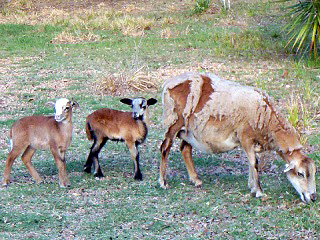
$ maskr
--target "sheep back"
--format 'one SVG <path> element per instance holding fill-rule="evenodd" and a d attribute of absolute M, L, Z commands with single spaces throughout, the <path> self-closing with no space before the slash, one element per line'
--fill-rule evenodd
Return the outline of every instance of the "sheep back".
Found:
<path fill-rule="evenodd" d="M 170 128 L 182 115 L 186 131 L 191 131 L 199 136 L 204 133 L 205 127 L 209 119 L 224 120 L 224 127 L 233 128 L 235 131 L 242 126 L 246 125 L 250 126 L 259 137 L 260 141 L 264 141 L 262 144 L 265 149 L 275 149 L 284 152 L 291 151 L 302 148 L 295 130 L 277 110 L 273 101 L 266 93 L 259 89 L 252 87 L 241 85 L 237 83 L 221 79 L 213 74 L 186 73 L 179 76 L 167 80 L 163 85 L 162 102 L 163 100 L 163 124 L 165 128 Z M 193 125 L 189 127 L 190 119 L 193 119 Z"/>
<path fill-rule="evenodd" d="M 97 137 L 107 138 L 111 140 L 121 141 L 126 139 L 126 141 L 136 141 L 140 143 L 144 142 L 147 134 L 147 128 L 146 124 L 142 121 L 137 121 L 132 118 L 132 113 L 106 108 L 97 110 L 86 117 L 86 132 L 88 140 L 94 140 L 94 135 Z"/>

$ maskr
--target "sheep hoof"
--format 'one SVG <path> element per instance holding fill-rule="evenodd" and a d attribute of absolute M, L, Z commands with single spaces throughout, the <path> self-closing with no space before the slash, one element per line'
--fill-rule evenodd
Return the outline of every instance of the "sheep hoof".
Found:
<path fill-rule="evenodd" d="M 70 186 L 70 184 L 60 184 L 60 187 L 63 188 L 69 188 Z"/>
<path fill-rule="evenodd" d="M 137 180 L 141 181 L 143 178 L 141 173 L 138 173 L 134 175 L 134 179 Z"/>
<path fill-rule="evenodd" d="M 40 177 L 40 179 L 37 179 L 35 180 L 36 184 L 40 184 L 44 182 L 43 181 Z"/>
<path fill-rule="evenodd" d="M 256 190 L 255 189 L 251 190 L 251 192 L 252 196 L 257 198 L 261 198 L 267 196 L 260 190 Z"/>
<path fill-rule="evenodd" d="M 191 181 L 195 184 L 195 187 L 200 188 L 202 187 L 202 181 L 198 178 L 197 178 L 194 180 Z"/>
<path fill-rule="evenodd" d="M 97 172 L 99 173 L 94 173 L 94 177 L 99 179 L 104 177 L 103 173 L 101 172 Z"/>
<path fill-rule="evenodd" d="M 255 197 L 258 198 L 262 198 L 266 196 L 266 194 L 265 194 L 260 191 L 258 192 L 257 192 Z"/>
<path fill-rule="evenodd" d="M 91 167 L 85 166 L 84 167 L 84 172 L 89 173 L 91 173 Z"/>
<path fill-rule="evenodd" d="M 169 185 L 167 184 L 165 185 L 161 185 L 159 186 L 163 189 L 169 189 Z"/>
<path fill-rule="evenodd" d="M 164 189 L 168 189 L 169 187 L 168 183 L 165 181 L 161 181 L 160 179 L 160 187 Z"/>

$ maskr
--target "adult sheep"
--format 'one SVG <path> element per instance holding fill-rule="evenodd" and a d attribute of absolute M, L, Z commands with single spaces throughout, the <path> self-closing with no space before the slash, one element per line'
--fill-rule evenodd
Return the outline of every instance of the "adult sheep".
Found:
<path fill-rule="evenodd" d="M 163 106 L 163 124 L 167 130 L 161 146 L 160 183 L 161 187 L 167 188 L 166 175 L 167 158 L 175 136 L 180 137 L 182 141 L 180 149 L 186 165 L 190 179 L 197 186 L 203 185 L 195 170 L 192 158 L 192 147 L 210 153 L 226 152 L 240 145 L 244 150 L 249 160 L 249 175 L 248 184 L 252 194 L 256 197 L 263 196 L 258 174 L 258 163 L 256 159 L 256 153 L 268 150 L 274 150 L 287 162 L 285 171 L 289 180 L 300 195 L 302 201 L 307 203 L 316 200 L 316 187 L 315 178 L 316 168 L 313 160 L 303 154 L 298 135 L 295 130 L 276 109 L 274 104 L 268 95 L 256 88 L 245 86 L 229 81 L 223 80 L 212 74 L 186 73 L 168 80 L 164 83 L 162 96 Z"/>

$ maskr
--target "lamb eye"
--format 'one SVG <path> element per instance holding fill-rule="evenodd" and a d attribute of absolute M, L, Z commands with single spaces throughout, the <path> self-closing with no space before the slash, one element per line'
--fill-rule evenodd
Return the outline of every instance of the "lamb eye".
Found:
<path fill-rule="evenodd" d="M 299 172 L 298 171 L 297 175 L 302 178 L 304 178 L 304 174 Z"/>

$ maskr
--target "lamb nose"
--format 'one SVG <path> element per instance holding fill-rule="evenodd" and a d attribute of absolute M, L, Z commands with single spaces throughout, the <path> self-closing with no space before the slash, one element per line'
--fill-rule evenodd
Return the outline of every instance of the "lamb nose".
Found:
<path fill-rule="evenodd" d="M 314 193 L 310 195 L 310 199 L 314 202 L 316 199 L 316 193 Z"/>

